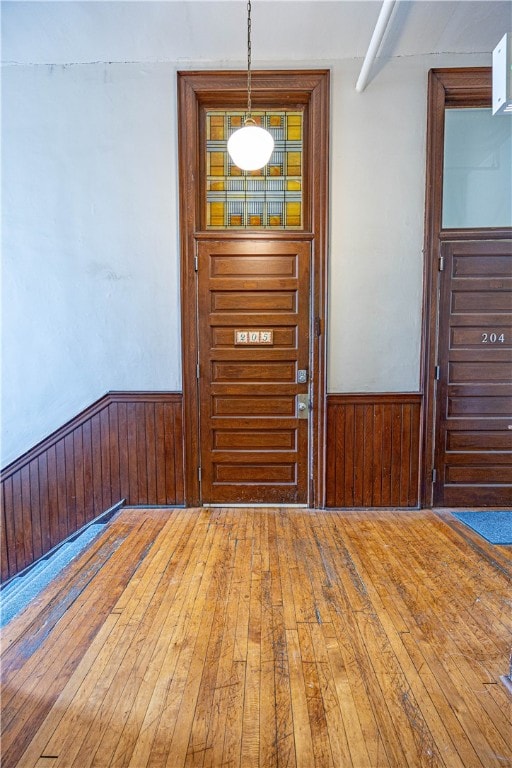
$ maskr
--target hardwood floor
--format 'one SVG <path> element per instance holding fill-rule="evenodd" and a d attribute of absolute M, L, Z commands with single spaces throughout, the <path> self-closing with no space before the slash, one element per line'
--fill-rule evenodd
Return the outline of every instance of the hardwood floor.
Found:
<path fill-rule="evenodd" d="M 511 548 L 490 546 L 444 512 L 316 512 L 298 509 L 222 509 L 201 510 L 124 509 L 111 521 L 102 537 L 4 629 L 2 667 L 2 767 L 36 768 L 111 766 L 126 768 L 258 767 L 411 768 L 418 766 L 454 768 L 512 766 L 511 698 L 499 677 L 509 672 L 511 608 L 510 599 Z"/>

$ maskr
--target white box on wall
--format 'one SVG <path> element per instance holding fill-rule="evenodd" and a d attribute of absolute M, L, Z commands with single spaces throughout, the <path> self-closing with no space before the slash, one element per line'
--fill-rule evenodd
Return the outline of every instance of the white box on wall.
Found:
<path fill-rule="evenodd" d="M 512 67 L 510 39 L 510 35 L 506 33 L 493 51 L 492 60 L 492 111 L 493 115 L 512 114 L 512 75 L 511 71 Z"/>

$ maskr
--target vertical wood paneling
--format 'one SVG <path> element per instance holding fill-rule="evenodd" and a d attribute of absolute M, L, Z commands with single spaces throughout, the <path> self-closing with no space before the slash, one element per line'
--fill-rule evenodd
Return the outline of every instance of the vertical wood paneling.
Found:
<path fill-rule="evenodd" d="M 411 406 L 411 468 L 409 490 L 409 506 L 415 506 L 420 504 L 419 495 L 420 452 L 420 424 L 421 408 L 420 404 L 416 409 L 412 403 Z"/>
<path fill-rule="evenodd" d="M 47 552 L 51 547 L 50 515 L 48 489 L 47 455 L 45 451 L 38 456 L 39 480 L 39 501 L 38 499 L 41 525 L 41 534 L 42 552 Z"/>
<path fill-rule="evenodd" d="M 2 529 L 1 534 L 2 580 L 10 578 L 84 525 L 124 498 L 130 504 L 178 505 L 184 503 L 182 395 L 174 393 L 110 393 L 8 467 L 2 472 Z"/>
<path fill-rule="evenodd" d="M 127 500 L 129 504 L 133 504 L 133 498 L 140 498 L 139 492 L 138 475 L 137 431 L 137 416 L 135 403 L 128 403 L 126 412 L 127 422 L 127 436 L 128 458 L 128 484 L 127 489 L 128 491 Z"/>
<path fill-rule="evenodd" d="M 27 563 L 32 562 L 34 558 L 33 547 L 33 529 L 30 508 L 30 484 L 29 467 L 27 464 L 20 472 L 21 491 L 20 500 L 23 520 L 22 525 L 24 548 L 24 558 Z"/>
<path fill-rule="evenodd" d="M 378 506 L 382 506 L 382 484 L 384 468 L 383 457 L 383 435 L 382 412 L 382 405 L 377 403 L 373 408 L 373 442 L 372 465 L 372 495 L 373 505 Z M 377 466 L 380 465 L 380 472 Z"/>
<path fill-rule="evenodd" d="M 378 395 L 330 395 L 327 399 L 327 475 L 326 480 L 327 496 L 326 503 L 328 507 L 414 507 L 418 505 L 419 433 L 421 394 L 399 394 Z"/>
<path fill-rule="evenodd" d="M 14 507 L 13 502 L 12 477 L 2 483 L 3 489 L 3 520 L 5 524 L 2 530 L 2 538 L 5 538 L 7 553 L 7 573 L 5 577 L 2 571 L 2 579 L 11 574 L 16 572 L 17 566 L 15 532 Z"/>
<path fill-rule="evenodd" d="M 117 402 L 118 426 L 119 458 L 119 478 L 120 486 L 119 497 L 125 496 L 128 502 L 129 474 L 128 429 L 127 402 Z M 121 488 L 124 489 L 123 494 L 121 494 Z"/>
<path fill-rule="evenodd" d="M 89 418 L 82 424 L 82 444 L 84 467 L 84 494 L 85 498 L 84 505 L 84 516 L 85 522 L 89 522 L 94 516 L 94 495 L 93 472 L 92 449 L 91 422 Z"/>
<path fill-rule="evenodd" d="M 74 447 L 73 432 L 64 438 L 64 450 L 66 466 L 65 481 L 66 479 L 65 496 L 65 505 L 67 521 L 67 528 L 70 533 L 78 529 L 77 520 L 76 495 L 75 472 L 75 464 Z"/>
<path fill-rule="evenodd" d="M 391 506 L 400 506 L 400 486 L 401 464 L 402 442 L 402 405 L 395 403 L 391 405 L 392 428 L 391 439 L 391 489 L 390 494 L 391 502 Z"/>
<path fill-rule="evenodd" d="M 39 474 L 38 461 L 36 457 L 28 466 L 30 482 L 30 507 L 32 522 L 32 533 L 33 555 L 34 559 L 38 559 L 43 554 L 41 531 L 41 521 L 39 505 Z"/>
<path fill-rule="evenodd" d="M 110 473 L 111 505 L 117 502 L 121 497 L 120 453 L 119 438 L 118 413 L 118 403 L 114 402 L 110 404 L 108 411 L 109 428 Z"/>
<path fill-rule="evenodd" d="M 89 517 L 91 519 L 97 516 L 106 509 L 103 505 L 102 480 L 101 431 L 101 426 L 100 413 L 96 413 L 91 420 L 91 433 L 92 455 L 92 475 L 93 497 L 93 510 Z"/>
<path fill-rule="evenodd" d="M 23 531 L 23 513 L 21 501 L 21 476 L 19 471 L 14 473 L 12 480 L 12 513 L 14 530 L 13 535 L 16 557 L 16 567 L 18 570 L 25 567 L 25 545 Z"/>
<path fill-rule="evenodd" d="M 7 579 L 9 574 L 9 554 L 7 540 L 6 500 L 5 492 L 5 488 L 1 488 L 0 503 L 1 504 L 0 515 L 0 576 L 3 581 Z"/>
<path fill-rule="evenodd" d="M 181 500 L 185 499 L 184 453 L 184 435 L 183 412 L 182 408 L 172 407 L 173 421 L 173 459 L 175 470 L 175 482 L 173 492 L 175 504 L 179 504 Z"/>
<path fill-rule="evenodd" d="M 403 423 L 402 438 L 401 484 L 400 503 L 401 506 L 406 506 L 409 498 L 410 470 L 411 433 L 411 415 L 409 406 L 403 406 L 402 423 Z"/>
<path fill-rule="evenodd" d="M 47 451 L 47 472 L 49 511 L 50 544 L 53 548 L 59 541 L 59 513 L 57 497 L 57 472 L 56 449 L 56 445 L 50 445 Z"/>
<path fill-rule="evenodd" d="M 165 436 L 164 413 L 164 405 L 161 403 L 154 403 L 155 413 L 155 446 L 156 456 L 165 456 Z M 165 476 L 165 464 L 156 460 L 156 494 L 157 504 L 163 504 L 167 498 Z"/>
<path fill-rule="evenodd" d="M 166 460 L 165 464 L 166 478 L 166 493 L 170 497 L 175 496 L 176 482 L 176 478 L 175 453 L 172 449 L 174 442 L 175 427 L 172 409 L 164 404 L 164 418 L 165 440 L 165 452 Z"/>
<path fill-rule="evenodd" d="M 350 426 L 349 431 L 345 430 L 344 436 L 344 441 L 338 448 L 342 456 L 348 447 L 347 454 L 352 457 L 351 472 L 354 478 L 353 491 L 348 497 L 345 493 L 345 505 L 350 507 L 355 506 L 362 506 L 363 502 L 363 491 L 365 480 L 365 460 L 364 451 L 365 439 L 363 419 L 364 410 L 360 408 L 356 409 L 354 404 L 348 404 L 348 410 L 350 417 Z M 345 410 L 343 406 L 339 406 L 339 413 Z M 348 446 L 350 442 L 354 442 L 354 448 Z M 358 421 L 356 424 L 356 412 Z"/>
<path fill-rule="evenodd" d="M 148 472 L 147 461 L 147 449 L 145 423 L 145 407 L 143 403 L 135 403 L 135 410 L 136 435 L 137 447 L 137 467 L 138 479 L 137 494 L 140 501 L 139 503 L 148 504 L 148 491 L 147 476 Z"/>
<path fill-rule="evenodd" d="M 392 407 L 382 408 L 382 470 L 381 491 L 383 498 L 391 499 L 391 431 Z"/>
<path fill-rule="evenodd" d="M 85 504 L 84 481 L 84 461 L 83 442 L 82 437 L 84 428 L 80 427 L 74 430 L 73 435 L 74 465 L 75 498 L 76 520 L 77 530 L 85 524 Z"/>
<path fill-rule="evenodd" d="M 345 427 L 344 421 L 346 414 L 342 413 L 343 423 L 338 419 L 333 422 L 333 430 L 331 436 L 331 442 L 333 446 L 332 470 L 327 480 L 326 491 L 328 496 L 335 493 L 334 492 L 337 480 L 340 476 L 340 472 L 343 472 L 343 467 L 339 459 L 339 455 L 342 444 L 342 434 Z M 345 486 L 348 486 L 348 479 L 345 479 Z"/>
<path fill-rule="evenodd" d="M 66 477 L 66 454 L 65 441 L 64 439 L 55 444 L 55 475 L 57 479 L 57 492 L 55 497 L 57 505 L 56 513 L 58 528 L 57 541 L 61 541 L 67 537 L 70 532 L 68 524 L 68 511 L 66 493 L 67 488 Z"/>
<path fill-rule="evenodd" d="M 110 435 L 109 412 L 109 408 L 104 408 L 99 415 L 100 422 L 101 458 L 102 473 L 101 494 L 101 506 L 103 511 L 112 506 L 111 477 L 110 454 Z"/>
<path fill-rule="evenodd" d="M 146 408 L 145 417 L 145 442 L 147 449 L 147 487 L 148 499 L 157 499 L 156 476 L 156 447 L 155 418 L 154 403 L 149 403 Z"/>

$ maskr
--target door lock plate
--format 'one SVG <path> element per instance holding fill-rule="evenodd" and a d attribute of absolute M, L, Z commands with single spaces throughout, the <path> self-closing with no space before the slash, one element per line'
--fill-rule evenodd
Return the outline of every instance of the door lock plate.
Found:
<path fill-rule="evenodd" d="M 309 394 L 298 394 L 297 397 L 297 417 L 300 419 L 308 419 L 309 413 Z"/>
<path fill-rule="evenodd" d="M 299 369 L 297 373 L 297 383 L 307 383 L 308 377 L 308 371 L 305 369 Z"/>

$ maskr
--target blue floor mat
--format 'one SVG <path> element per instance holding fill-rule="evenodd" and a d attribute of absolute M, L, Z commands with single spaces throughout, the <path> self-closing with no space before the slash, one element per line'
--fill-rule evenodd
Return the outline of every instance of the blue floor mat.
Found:
<path fill-rule="evenodd" d="M 456 518 L 479 534 L 492 544 L 507 545 L 512 544 L 512 510 L 503 510 L 501 511 L 470 511 L 453 513 Z"/>
<path fill-rule="evenodd" d="M 15 616 L 19 613 L 76 557 L 105 529 L 105 524 L 90 524 L 80 535 L 65 543 L 55 552 L 37 562 L 30 570 L 8 582 L 0 591 L 0 627 L 4 626 Z"/>

